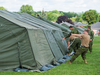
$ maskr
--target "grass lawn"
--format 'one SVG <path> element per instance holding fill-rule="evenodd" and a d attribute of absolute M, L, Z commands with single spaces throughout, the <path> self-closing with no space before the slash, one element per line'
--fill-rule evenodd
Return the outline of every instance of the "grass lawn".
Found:
<path fill-rule="evenodd" d="M 71 65 L 65 64 L 61 64 L 61 65 L 56 67 L 56 68 L 50 70 L 42 73 L 34 72 L 0 72 L 0 75 L 100 75 L 100 36 L 96 37 L 95 37 L 94 41 L 93 44 L 94 42 L 93 47 L 93 51 L 91 55 L 89 51 L 88 52 L 86 55 L 87 55 L 87 60 L 88 64 L 84 64 L 84 62 L 81 57 L 80 55 Z"/>

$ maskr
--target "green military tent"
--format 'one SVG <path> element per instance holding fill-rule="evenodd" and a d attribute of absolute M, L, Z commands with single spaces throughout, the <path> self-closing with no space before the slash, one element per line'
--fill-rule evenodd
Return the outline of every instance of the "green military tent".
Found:
<path fill-rule="evenodd" d="M 66 41 L 63 41 L 61 40 L 64 36 L 62 32 L 62 29 L 65 29 L 67 32 L 67 29 L 63 27 L 59 27 L 59 25 L 58 24 L 54 24 L 50 22 L 46 21 L 40 19 L 40 17 L 38 18 L 32 16 L 26 13 L 14 13 L 7 11 L 0 10 L 0 71 L 12 71 L 14 69 L 18 68 L 20 65 L 22 68 L 26 68 L 32 70 L 38 70 L 43 66 L 47 64 L 53 64 L 63 57 L 67 53 L 68 49 L 67 50 L 67 45 Z"/>

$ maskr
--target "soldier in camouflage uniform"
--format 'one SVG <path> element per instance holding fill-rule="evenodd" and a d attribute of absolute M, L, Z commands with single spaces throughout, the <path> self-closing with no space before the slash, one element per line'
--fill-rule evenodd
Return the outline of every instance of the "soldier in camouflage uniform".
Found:
<path fill-rule="evenodd" d="M 92 55 L 92 48 L 94 36 L 94 32 L 91 30 L 91 26 L 89 26 L 88 25 L 87 30 L 89 30 L 89 33 L 88 33 L 90 36 L 89 49 L 89 50 Z"/>
<path fill-rule="evenodd" d="M 75 34 L 79 34 L 79 31 L 76 29 L 72 27 L 74 26 L 69 26 L 69 28 L 71 31 L 66 37 L 61 40 L 65 40 L 65 39 L 70 37 L 70 33 L 71 35 L 72 33 Z M 75 51 L 75 49 L 73 49 L 74 47 L 72 46 L 74 46 L 73 44 L 70 48 L 70 49 L 68 53 L 69 53 L 68 55 L 70 56 L 70 51 L 71 53 L 72 49 Z M 77 41 L 73 42 L 76 43 L 76 42 Z M 77 43 L 76 45 L 78 45 Z"/>
<path fill-rule="evenodd" d="M 76 29 L 72 27 L 74 26 L 70 26 L 69 28 L 71 31 L 66 37 L 61 40 L 64 40 L 69 37 L 70 37 L 71 32 L 72 33 L 75 34 L 79 34 L 79 31 Z"/>
<path fill-rule="evenodd" d="M 78 51 L 78 47 L 79 49 L 81 44 L 81 39 L 77 37 L 73 36 L 70 36 L 68 40 L 68 44 L 69 54 L 68 54 L 70 57 L 70 53 L 71 53 L 73 49 L 74 51 L 75 53 L 77 49 Z M 70 43 L 70 42 L 72 42 L 71 46 Z M 69 48 L 69 46 L 70 46 L 70 47 Z"/>
<path fill-rule="evenodd" d="M 88 50 L 89 45 L 90 37 L 88 34 L 88 30 L 86 30 L 85 29 L 84 34 L 71 34 L 74 36 L 78 37 L 82 39 L 82 43 L 80 49 L 79 47 L 77 51 L 76 49 L 76 52 L 67 64 L 71 64 L 81 53 L 81 56 L 83 59 L 85 63 L 86 64 L 87 64 L 86 55 L 86 54 Z"/>

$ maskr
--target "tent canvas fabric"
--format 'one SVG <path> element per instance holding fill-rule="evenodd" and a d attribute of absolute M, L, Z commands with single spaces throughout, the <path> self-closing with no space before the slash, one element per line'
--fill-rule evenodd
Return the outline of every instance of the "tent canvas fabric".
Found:
<path fill-rule="evenodd" d="M 31 51 L 32 50 L 29 41 L 30 43 L 29 38 L 30 37 L 26 36 L 27 34 L 27 30 L 24 28 L 20 27 L 15 24 L 10 22 L 10 21 L 5 20 L 4 18 L 0 17 L 0 68 L 1 72 L 3 69 L 4 71 L 8 69 L 9 70 L 13 68 L 16 68 L 20 66 L 21 64 L 23 67 L 27 66 L 29 68 L 33 68 L 29 66 L 36 66 L 36 62 L 34 62 L 35 60 L 34 56 Z M 27 60 L 24 59 L 28 58 L 27 59 Z M 27 53 L 27 57 L 26 55 Z"/>
<path fill-rule="evenodd" d="M 60 27 L 61 26 L 57 24 L 53 24 L 44 20 L 42 20 L 39 18 L 34 17 L 26 13 L 22 14 L 9 12 L 10 11 L 4 11 L 0 10 L 0 71 L 5 71 L 9 70 L 13 71 L 12 70 L 19 67 L 20 65 L 23 68 L 25 68 L 33 70 L 38 70 L 43 66 L 47 64 L 52 64 L 53 62 L 57 62 L 57 60 L 61 59 L 67 53 L 68 49 L 67 50 L 67 45 L 66 41 L 63 41 L 61 40 L 64 36 L 62 32 L 62 29 L 67 31 L 67 29 L 62 26 Z"/>
<path fill-rule="evenodd" d="M 42 19 L 39 17 L 40 19 L 38 19 L 30 15 L 25 13 L 17 14 L 17 13 L 3 12 L 11 16 L 16 18 L 15 18 L 24 22 L 31 24 L 31 25 L 41 28 L 42 29 L 48 30 L 49 29 L 50 30 L 51 29 L 52 30 L 52 29 L 58 30 L 62 32 L 61 29 L 60 25 L 56 25 L 56 24 L 54 24 L 49 21 L 49 23 L 47 23 L 48 21 L 45 20 L 43 20 L 43 18 Z M 59 33 L 60 35 L 63 35 Z M 64 27 L 62 27 L 64 29 Z M 65 28 L 65 29 L 68 30 Z M 60 39 L 61 39 L 61 36 Z M 26 18 L 28 18 L 26 19 Z M 56 36 L 56 37 L 58 37 Z M 17 16 L 17 17 L 16 17 Z M 41 20 L 40 19 L 41 19 Z M 43 21 L 42 20 L 43 20 Z M 37 24 L 37 25 L 36 25 Z M 56 25 L 56 26 L 55 26 Z M 59 27 L 59 28 L 58 27 Z"/>

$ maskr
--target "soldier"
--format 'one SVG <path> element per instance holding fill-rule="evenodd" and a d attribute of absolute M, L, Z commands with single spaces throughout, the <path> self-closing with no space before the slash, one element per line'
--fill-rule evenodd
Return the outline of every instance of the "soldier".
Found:
<path fill-rule="evenodd" d="M 85 29 L 84 34 L 71 34 L 82 39 L 82 43 L 81 47 L 77 50 L 76 51 L 76 52 L 67 64 L 71 64 L 81 53 L 81 56 L 83 59 L 85 63 L 86 64 L 87 64 L 86 55 L 86 54 L 88 50 L 90 37 L 88 34 L 88 30 L 86 30 Z"/>
<path fill-rule="evenodd" d="M 70 26 L 69 28 L 71 31 L 71 33 L 75 34 L 79 34 L 78 30 L 74 28 L 72 27 L 74 26 Z M 69 37 L 70 37 L 70 32 L 66 37 L 61 40 L 64 40 Z"/>
<path fill-rule="evenodd" d="M 94 32 L 91 30 L 91 26 L 89 26 L 88 25 L 87 30 L 89 30 L 89 33 L 88 33 L 90 36 L 89 49 L 89 50 L 92 55 L 92 48 L 94 36 Z"/>
<path fill-rule="evenodd" d="M 68 40 L 68 44 L 69 54 L 68 54 L 70 57 L 70 53 L 72 52 L 73 49 L 75 53 L 77 49 L 80 48 L 81 43 L 81 39 L 77 37 L 73 36 L 70 36 Z M 70 43 L 70 42 L 72 42 L 71 46 Z M 70 47 L 69 48 L 69 46 L 70 46 Z"/>

